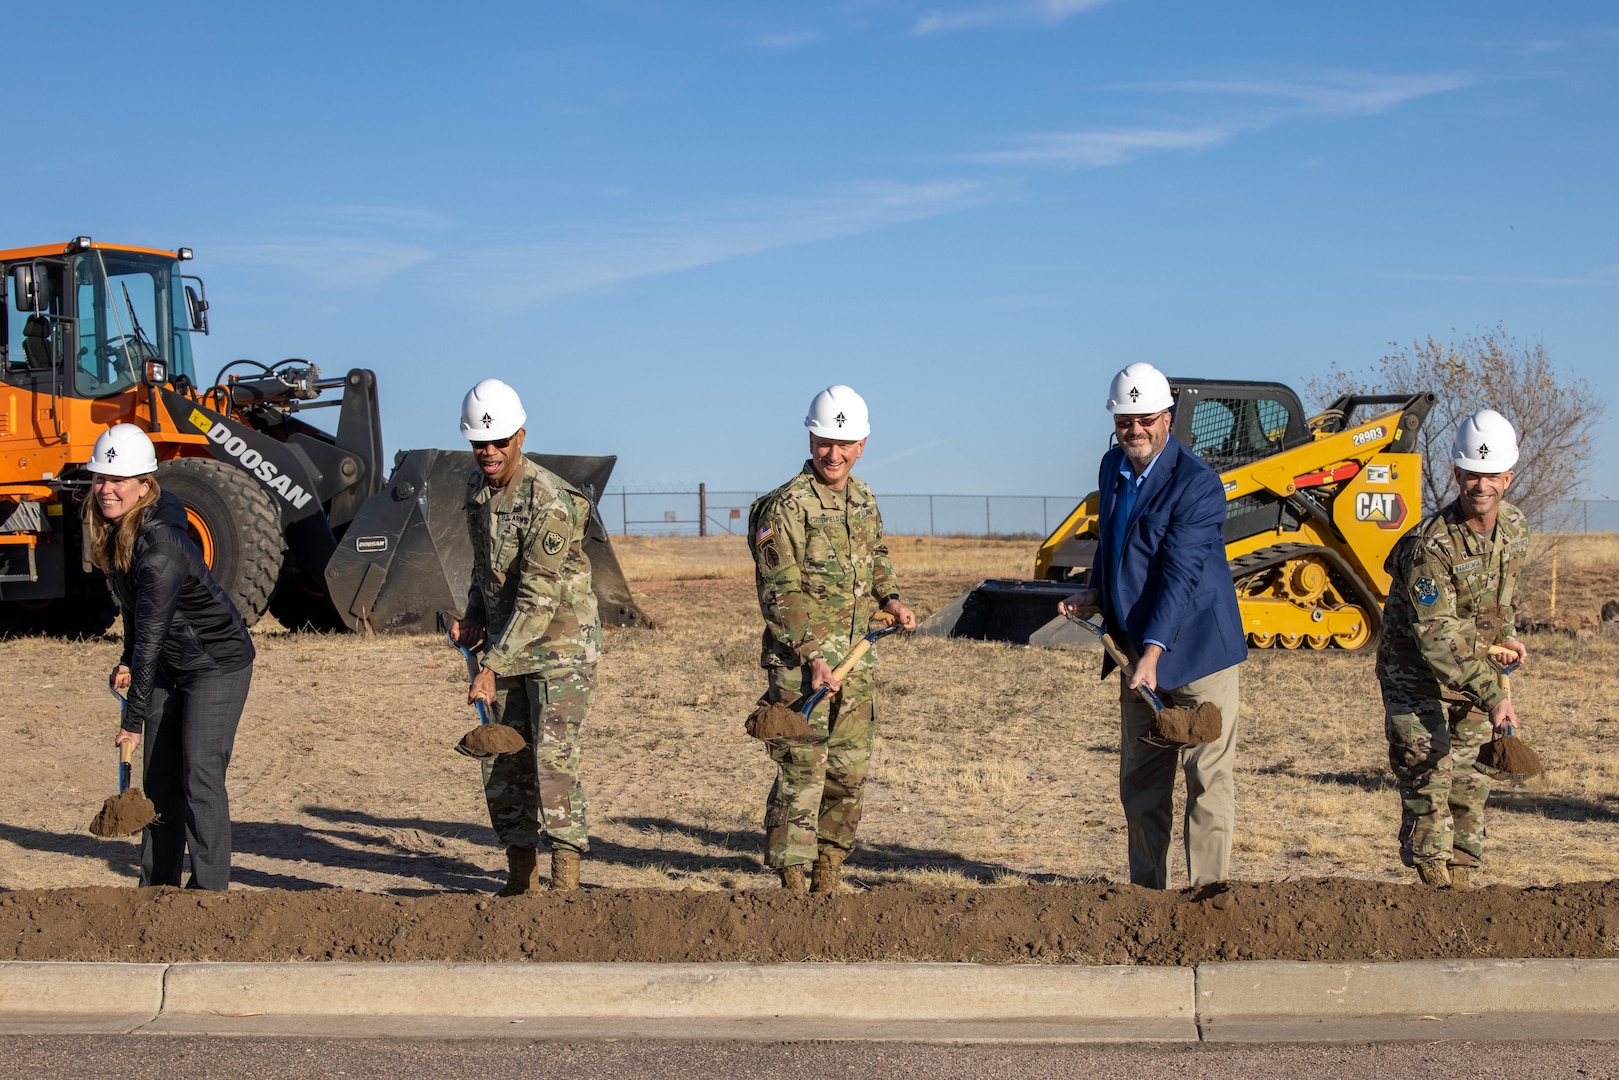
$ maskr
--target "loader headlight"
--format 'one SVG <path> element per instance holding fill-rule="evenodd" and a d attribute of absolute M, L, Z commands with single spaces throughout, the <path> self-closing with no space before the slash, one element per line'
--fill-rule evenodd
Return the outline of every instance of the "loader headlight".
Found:
<path fill-rule="evenodd" d="M 149 360 L 145 363 L 144 370 L 145 380 L 149 385 L 160 386 L 167 382 L 167 372 L 166 363 L 161 360 Z"/>
<path fill-rule="evenodd" d="M 177 252 L 179 260 L 184 261 L 191 261 L 194 257 L 193 250 L 187 247 L 180 247 Z"/>

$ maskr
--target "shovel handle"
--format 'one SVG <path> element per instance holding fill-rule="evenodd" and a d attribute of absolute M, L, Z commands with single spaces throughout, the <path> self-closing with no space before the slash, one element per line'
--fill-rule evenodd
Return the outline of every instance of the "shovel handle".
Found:
<path fill-rule="evenodd" d="M 476 678 L 477 672 L 477 664 L 470 650 L 458 642 L 452 634 L 446 631 L 446 639 L 461 652 L 468 666 L 469 679 Z M 480 725 L 486 725 L 493 722 L 482 697 L 474 700 Z"/>
<path fill-rule="evenodd" d="M 1064 616 L 1077 625 L 1086 629 L 1099 638 L 1104 649 L 1119 667 L 1123 678 L 1128 683 L 1135 675 L 1133 665 L 1107 632 L 1095 624 L 1064 611 Z M 1164 707 L 1161 700 L 1151 688 L 1144 684 L 1135 688 L 1137 693 L 1157 712 L 1162 712 Z"/>
<path fill-rule="evenodd" d="M 869 633 L 856 643 L 844 660 L 832 672 L 832 680 L 841 682 L 878 639 L 903 629 L 896 620 Z M 807 717 L 813 710 L 831 691 L 830 685 L 823 685 L 812 694 L 799 709 L 800 713 Z"/>

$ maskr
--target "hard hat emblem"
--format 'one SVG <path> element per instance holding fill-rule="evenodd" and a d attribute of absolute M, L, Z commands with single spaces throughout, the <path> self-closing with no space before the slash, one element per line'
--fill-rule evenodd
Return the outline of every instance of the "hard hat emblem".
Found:
<path fill-rule="evenodd" d="M 1128 395 L 1133 403 L 1137 401 L 1140 396 L 1140 392 L 1137 387 L 1133 387 L 1129 390 Z"/>
<path fill-rule="evenodd" d="M 846 417 L 844 413 L 840 412 L 834 419 L 838 427 L 843 427 L 846 421 Z"/>
<path fill-rule="evenodd" d="M 486 429 L 492 426 L 493 417 L 487 412 L 480 418 L 482 423 Z"/>
<path fill-rule="evenodd" d="M 1490 452 L 1487 444 L 1481 444 L 1478 448 L 1478 455 L 1481 460 L 1487 459 Z"/>
<path fill-rule="evenodd" d="M 109 447 L 106 452 L 106 458 L 109 463 L 118 455 L 115 447 Z"/>

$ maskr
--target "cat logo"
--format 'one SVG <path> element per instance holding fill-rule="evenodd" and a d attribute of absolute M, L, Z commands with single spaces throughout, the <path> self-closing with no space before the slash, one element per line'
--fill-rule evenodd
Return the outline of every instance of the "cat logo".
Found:
<path fill-rule="evenodd" d="M 1391 530 L 1400 527 L 1406 518 L 1407 510 L 1403 499 L 1398 493 L 1362 491 L 1357 493 L 1355 503 L 1355 515 L 1357 520 L 1376 524 L 1380 529 Z"/>

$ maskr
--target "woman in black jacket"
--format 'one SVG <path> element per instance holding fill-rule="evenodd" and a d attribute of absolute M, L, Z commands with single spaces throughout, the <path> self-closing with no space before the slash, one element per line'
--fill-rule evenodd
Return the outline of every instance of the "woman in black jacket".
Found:
<path fill-rule="evenodd" d="M 87 469 L 95 475 L 83 514 L 86 542 L 92 563 L 107 574 L 123 618 L 123 655 L 109 679 L 114 689 L 127 689 L 127 708 L 114 744 L 144 744 L 144 788 L 157 813 L 143 835 L 140 885 L 181 885 L 183 854 L 189 846 L 192 869 L 188 887 L 225 890 L 230 879 L 231 833 L 226 777 L 237 727 L 251 681 L 254 647 L 236 608 L 213 579 L 196 544 L 187 535 L 185 510 L 175 495 L 162 493 L 154 477 L 157 464 L 151 440 L 135 425 L 120 423 L 98 437 Z"/>

